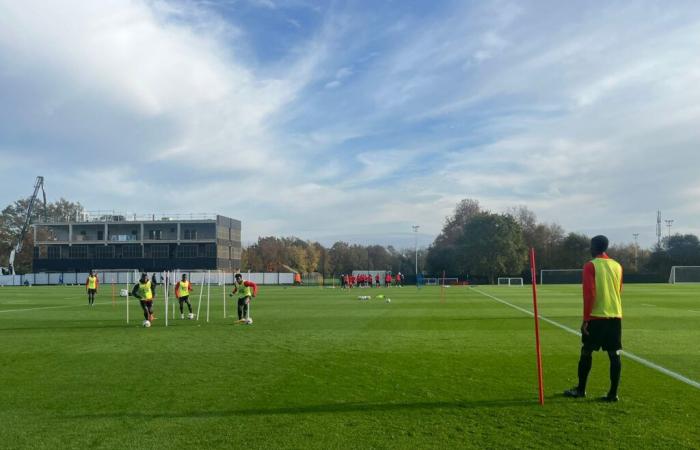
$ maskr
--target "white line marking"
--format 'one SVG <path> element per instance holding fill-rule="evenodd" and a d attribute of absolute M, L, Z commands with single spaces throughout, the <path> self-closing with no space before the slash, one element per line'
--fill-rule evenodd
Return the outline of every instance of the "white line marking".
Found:
<path fill-rule="evenodd" d="M 648 306 L 655 307 L 655 305 L 651 304 L 641 304 L 644 306 Z"/>
<path fill-rule="evenodd" d="M 656 364 L 627 351 L 622 350 L 622 354 L 630 359 L 650 368 L 651 368 L 693 387 L 700 389 L 700 383 Z M 511 303 L 501 299 L 475 288 L 471 289 L 494 300 L 518 310 L 530 316 L 534 316 L 534 313 Z M 557 327 L 580 337 L 582 333 L 545 317 L 539 315 L 540 319 Z"/>
<path fill-rule="evenodd" d="M 56 306 L 42 307 L 22 309 L 0 310 L 0 313 L 20 312 L 27 311 L 39 310 L 52 309 L 67 308 L 84 306 L 89 307 L 88 305 L 84 304 L 77 304 L 73 305 L 66 305 Z M 95 305 L 102 305 L 109 304 L 112 302 L 96 302 Z"/>

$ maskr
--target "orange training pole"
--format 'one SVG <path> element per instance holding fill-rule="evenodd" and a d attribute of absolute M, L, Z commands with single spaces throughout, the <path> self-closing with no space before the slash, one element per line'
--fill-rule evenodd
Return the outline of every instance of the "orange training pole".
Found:
<path fill-rule="evenodd" d="M 539 404 L 544 406 L 543 376 L 539 331 L 539 319 L 537 303 L 537 290 L 536 273 L 535 252 L 534 248 L 530 248 L 530 261 L 532 282 L 533 300 L 534 319 L 535 327 L 536 351 L 538 376 Z"/>

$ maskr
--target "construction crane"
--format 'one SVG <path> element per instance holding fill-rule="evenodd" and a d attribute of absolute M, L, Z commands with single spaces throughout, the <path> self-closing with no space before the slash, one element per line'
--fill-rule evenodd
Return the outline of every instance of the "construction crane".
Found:
<path fill-rule="evenodd" d="M 16 255 L 22 251 L 24 239 L 31 223 L 32 214 L 40 189 L 43 197 L 43 203 L 44 215 L 46 215 L 46 196 L 44 188 L 44 176 L 37 176 L 34 187 L 33 193 L 31 197 L 25 213 L 25 219 L 17 240 L 16 244 L 12 249 L 10 253 L 8 267 L 6 268 L 1 268 L 3 274 L 8 274 L 15 275 L 14 261 Z"/>

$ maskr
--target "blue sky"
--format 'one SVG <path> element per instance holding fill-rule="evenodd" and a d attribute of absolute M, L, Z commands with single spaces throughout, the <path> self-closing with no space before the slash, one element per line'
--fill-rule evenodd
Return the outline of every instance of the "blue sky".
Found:
<path fill-rule="evenodd" d="M 135 212 L 216 212 L 243 220 L 246 243 L 262 235 L 294 235 L 331 244 L 333 240 L 412 246 L 411 224 L 421 224 L 420 244 L 429 245 L 459 198 L 475 198 L 494 212 L 525 204 L 543 221 L 560 223 L 566 230 L 609 235 L 614 242 L 630 242 L 635 232 L 644 246 L 654 242 L 656 210 L 675 220 L 673 231 L 700 233 L 700 6 L 697 2 L 417 1 L 328 2 L 296 0 L 164 1 L 121 0 L 48 2 L 0 0 L 0 175 L 3 181 L 2 205 L 29 193 L 35 175 L 45 175 L 49 197 L 80 201 L 89 210 L 125 210 Z"/>

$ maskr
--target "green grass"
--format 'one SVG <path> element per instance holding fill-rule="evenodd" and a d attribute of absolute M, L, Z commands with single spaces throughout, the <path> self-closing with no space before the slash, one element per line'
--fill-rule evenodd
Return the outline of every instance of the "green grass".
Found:
<path fill-rule="evenodd" d="M 130 326 L 125 324 L 123 298 L 115 308 L 106 286 L 98 295 L 98 306 L 88 310 L 81 287 L 0 288 L 0 415 L 2 448 L 380 448 L 700 448 L 700 390 L 624 358 L 619 404 L 601 404 L 592 399 L 568 400 L 558 394 L 575 383 L 580 338 L 546 323 L 541 323 L 546 399 L 544 407 L 538 406 L 532 317 L 465 287 L 449 288 L 442 303 L 438 288 L 357 290 L 263 287 L 252 308 L 254 326 L 232 325 L 233 319 L 223 319 L 221 288 L 212 289 L 211 322 L 177 320 L 165 329 L 161 304 L 157 304 L 158 319 L 151 329 L 142 329 L 139 309 L 132 303 Z M 699 382 L 700 373 L 700 286 L 629 285 L 625 286 L 623 344 L 631 352 Z M 581 300 L 579 286 L 544 286 L 540 292 L 540 314 L 575 329 L 580 323 Z M 588 390 L 592 398 L 607 391 L 607 355 L 596 353 Z M 530 288 L 484 287 L 479 289 L 530 310 Z M 393 302 L 358 301 L 356 295 L 384 292 Z"/>

